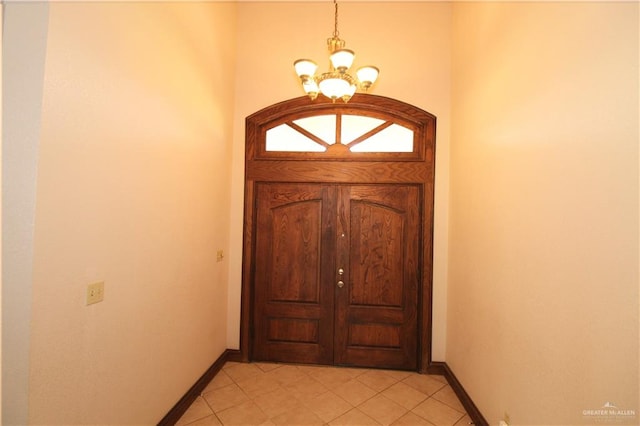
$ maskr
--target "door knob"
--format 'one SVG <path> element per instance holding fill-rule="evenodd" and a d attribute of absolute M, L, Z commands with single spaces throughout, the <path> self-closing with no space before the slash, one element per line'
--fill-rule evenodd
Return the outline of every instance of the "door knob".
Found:
<path fill-rule="evenodd" d="M 340 288 L 342 288 L 344 286 L 344 282 L 340 280 L 340 281 L 337 282 L 337 286 Z"/>
<path fill-rule="evenodd" d="M 344 269 L 343 268 L 339 268 L 338 270 L 338 274 L 341 275 L 345 274 L 344 273 Z"/>

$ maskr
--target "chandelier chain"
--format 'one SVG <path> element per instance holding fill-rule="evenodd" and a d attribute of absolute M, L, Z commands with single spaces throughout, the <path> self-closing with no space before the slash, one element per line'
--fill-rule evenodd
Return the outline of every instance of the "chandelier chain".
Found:
<path fill-rule="evenodd" d="M 339 38 L 338 23 L 338 5 L 337 0 L 334 0 L 335 12 L 335 20 L 333 36 L 335 38 Z"/>

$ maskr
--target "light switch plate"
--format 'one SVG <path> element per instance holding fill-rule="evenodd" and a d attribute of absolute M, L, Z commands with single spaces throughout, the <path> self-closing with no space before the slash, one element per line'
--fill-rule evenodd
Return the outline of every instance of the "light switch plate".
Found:
<path fill-rule="evenodd" d="M 104 297 L 104 281 L 93 283 L 88 285 L 87 289 L 86 304 L 89 305 L 97 303 L 103 301 Z"/>

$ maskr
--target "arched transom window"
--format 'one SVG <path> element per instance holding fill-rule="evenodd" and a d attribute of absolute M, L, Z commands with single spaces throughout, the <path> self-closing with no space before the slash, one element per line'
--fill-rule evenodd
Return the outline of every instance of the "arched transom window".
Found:
<path fill-rule="evenodd" d="M 304 98 L 284 102 L 261 111 L 247 118 L 248 143 L 256 145 L 248 147 L 248 159 L 298 160 L 303 159 L 365 161 L 424 161 L 428 156 L 427 151 L 433 148 L 435 129 L 435 118 L 428 113 L 387 98 L 360 95 L 355 97 L 347 104 L 311 103 Z"/>
<path fill-rule="evenodd" d="M 372 117 L 337 113 L 333 114 L 319 115 L 289 121 L 267 130 L 265 144 L 266 151 L 295 152 L 326 152 L 329 147 L 336 144 L 344 145 L 351 152 L 373 153 L 380 152 L 413 152 L 414 138 L 414 133 L 412 129 L 388 120 Z"/>

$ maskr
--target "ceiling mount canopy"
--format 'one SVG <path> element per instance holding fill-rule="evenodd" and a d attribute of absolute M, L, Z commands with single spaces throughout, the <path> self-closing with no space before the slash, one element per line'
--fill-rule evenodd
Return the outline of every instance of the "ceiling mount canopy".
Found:
<path fill-rule="evenodd" d="M 348 74 L 355 57 L 355 52 L 345 48 L 346 42 L 339 38 L 338 25 L 338 7 L 337 0 L 334 0 L 335 14 L 335 25 L 332 37 L 327 39 L 327 45 L 330 55 L 330 62 L 329 71 L 321 74 L 315 74 L 318 66 L 314 61 L 306 59 L 299 59 L 294 62 L 295 69 L 304 90 L 311 100 L 315 100 L 320 93 L 335 102 L 338 98 L 347 103 L 358 89 L 366 92 L 378 78 L 379 70 L 376 66 L 362 66 L 356 72 L 356 77 Z"/>

